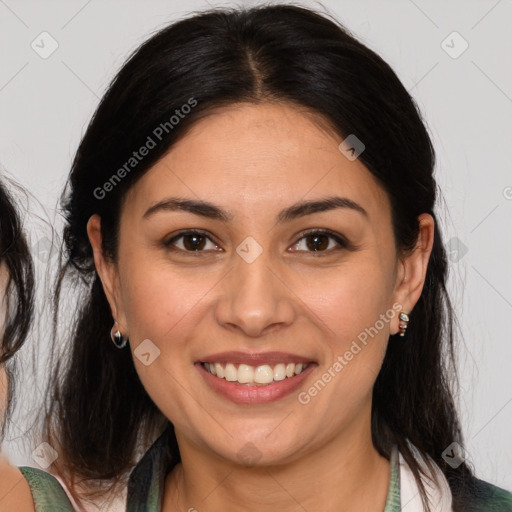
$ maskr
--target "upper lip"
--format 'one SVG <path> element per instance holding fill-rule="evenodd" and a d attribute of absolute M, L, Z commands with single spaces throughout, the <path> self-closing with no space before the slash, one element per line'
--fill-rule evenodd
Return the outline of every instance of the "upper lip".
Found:
<path fill-rule="evenodd" d="M 237 351 L 228 351 L 209 355 L 206 355 L 196 362 L 225 363 L 246 364 L 252 366 L 257 366 L 265 364 L 274 365 L 281 363 L 301 363 L 306 364 L 314 361 L 311 359 L 288 353 L 282 352 L 275 352 L 252 353 Z"/>

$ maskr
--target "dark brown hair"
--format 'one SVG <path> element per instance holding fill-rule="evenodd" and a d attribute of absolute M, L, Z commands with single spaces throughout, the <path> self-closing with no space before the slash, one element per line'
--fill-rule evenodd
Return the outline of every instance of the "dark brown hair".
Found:
<path fill-rule="evenodd" d="M 0 365 L 4 366 L 7 373 L 8 382 L 7 405 L 4 418 L 0 418 L 0 440 L 5 436 L 4 428 L 7 422 L 11 408 L 15 382 L 15 367 L 11 363 L 13 357 L 23 344 L 29 331 L 33 314 L 34 302 L 34 272 L 32 259 L 22 227 L 21 219 L 16 206 L 16 202 L 2 182 L 0 182 L 0 264 L 4 264 L 8 274 L 7 285 L 5 292 L 6 314 L 6 322 L 4 331 L 0 335 L 1 346 L 0 351 Z M 15 188 L 22 189 L 10 180 L 10 184 Z"/>

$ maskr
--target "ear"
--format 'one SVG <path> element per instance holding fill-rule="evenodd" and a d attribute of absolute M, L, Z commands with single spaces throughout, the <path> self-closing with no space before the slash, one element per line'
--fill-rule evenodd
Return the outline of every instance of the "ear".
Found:
<path fill-rule="evenodd" d="M 114 320 L 118 323 L 120 331 L 127 337 L 127 327 L 124 309 L 122 305 L 118 268 L 115 262 L 105 256 L 102 245 L 101 218 L 98 214 L 91 216 L 87 224 L 87 232 L 93 251 L 94 261 L 96 269 L 102 283 L 103 289 L 109 303 Z"/>
<path fill-rule="evenodd" d="M 401 306 L 401 311 L 409 314 L 413 309 L 418 300 L 421 295 L 425 281 L 427 268 L 433 246 L 435 221 L 430 214 L 425 213 L 418 216 L 419 230 L 417 243 L 414 249 L 398 262 L 398 267 L 397 278 L 393 297 L 394 299 L 393 303 L 398 302 Z M 397 314 L 393 322 L 391 330 L 391 334 L 395 334 L 399 332 L 399 320 Z"/>

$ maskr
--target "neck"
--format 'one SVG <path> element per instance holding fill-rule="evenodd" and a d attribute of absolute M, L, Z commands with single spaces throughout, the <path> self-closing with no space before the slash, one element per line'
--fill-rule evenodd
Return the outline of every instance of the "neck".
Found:
<path fill-rule="evenodd" d="M 166 478 L 163 512 L 206 510 L 213 512 L 229 510 L 243 510 L 249 512 L 320 510 L 327 512 L 346 512 L 356 510 L 384 510 L 390 477 L 390 462 L 378 453 L 371 442 L 371 431 L 353 428 L 353 432 L 344 432 L 315 450 L 287 464 L 244 466 L 212 455 L 187 442 L 180 432 L 176 432 L 182 460 Z"/>

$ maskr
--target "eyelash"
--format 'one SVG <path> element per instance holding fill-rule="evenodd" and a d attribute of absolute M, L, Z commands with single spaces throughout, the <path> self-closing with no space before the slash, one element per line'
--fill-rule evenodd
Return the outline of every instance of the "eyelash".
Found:
<path fill-rule="evenodd" d="M 297 241 L 292 245 L 295 246 L 304 238 L 315 235 L 324 235 L 333 239 L 339 245 L 338 249 L 353 249 L 353 247 L 346 238 L 339 234 L 327 229 L 312 229 L 314 230 L 309 230 L 299 233 Z M 193 251 L 173 247 L 173 244 L 178 240 L 188 235 L 198 235 L 206 238 L 216 245 L 217 245 L 210 237 L 207 233 L 199 230 L 186 230 L 179 233 L 162 244 L 171 251 L 195 254 L 202 252 L 206 252 L 205 250 Z M 305 252 L 317 255 L 330 254 L 336 249 L 331 248 L 323 251 L 307 251 L 301 250 L 293 252 Z"/>

